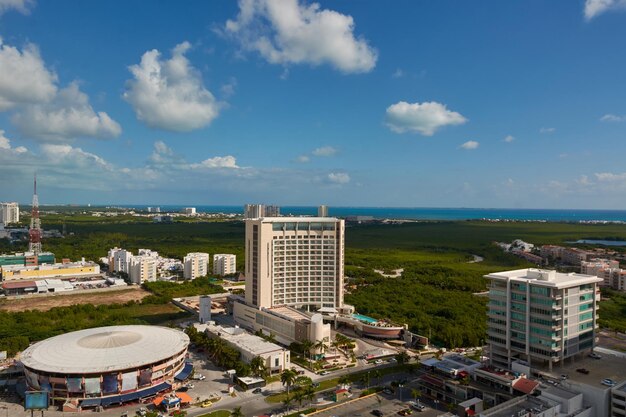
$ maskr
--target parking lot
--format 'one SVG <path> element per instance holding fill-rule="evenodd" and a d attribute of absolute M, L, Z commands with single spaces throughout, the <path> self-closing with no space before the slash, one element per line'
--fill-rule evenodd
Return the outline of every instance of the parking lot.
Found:
<path fill-rule="evenodd" d="M 408 403 L 394 399 L 385 394 L 377 394 L 365 398 L 352 401 L 342 405 L 336 406 L 324 411 L 314 414 L 315 417 L 341 417 L 374 416 L 373 410 L 380 410 L 383 416 L 399 416 L 398 412 L 409 407 Z M 413 410 L 413 414 L 422 417 L 434 417 L 439 414 L 437 411 L 427 406 L 424 411 L 420 412 Z"/>

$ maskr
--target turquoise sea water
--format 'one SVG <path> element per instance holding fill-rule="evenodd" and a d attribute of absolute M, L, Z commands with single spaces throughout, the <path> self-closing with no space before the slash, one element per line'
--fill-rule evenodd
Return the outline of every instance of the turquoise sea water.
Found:
<path fill-rule="evenodd" d="M 578 210 L 556 209 L 503 209 L 481 208 L 394 208 L 372 207 L 331 207 L 329 209 L 329 215 L 338 217 L 359 216 L 371 216 L 377 219 L 383 219 L 388 218 L 397 219 L 434 220 L 461 220 L 484 219 L 577 222 L 582 221 L 617 221 L 626 222 L 626 210 Z M 196 205 L 197 212 L 217 213 L 219 212 L 243 214 L 243 206 L 208 206 Z M 294 206 L 281 206 L 281 215 L 316 215 L 318 207 Z M 161 205 L 161 211 L 180 211 L 185 206 Z M 131 207 L 144 210 L 148 205 L 127 205 L 124 207 Z"/>

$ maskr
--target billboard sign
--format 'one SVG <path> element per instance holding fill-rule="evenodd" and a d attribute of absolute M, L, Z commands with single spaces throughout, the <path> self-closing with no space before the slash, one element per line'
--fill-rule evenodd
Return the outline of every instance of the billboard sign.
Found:
<path fill-rule="evenodd" d="M 25 401 L 24 406 L 25 410 L 47 410 L 49 403 L 49 393 L 46 391 L 27 391 L 25 394 Z"/>

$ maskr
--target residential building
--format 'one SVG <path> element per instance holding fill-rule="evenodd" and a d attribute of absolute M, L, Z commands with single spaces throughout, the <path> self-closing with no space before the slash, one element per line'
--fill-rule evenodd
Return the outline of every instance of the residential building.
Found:
<path fill-rule="evenodd" d="M 195 253 L 189 253 L 185 256 L 183 261 L 184 267 L 184 279 L 194 279 L 199 277 L 203 277 L 208 275 L 208 271 L 209 253 L 204 253 L 197 252 Z"/>
<path fill-rule="evenodd" d="M 136 256 L 131 256 L 128 273 L 131 283 L 140 284 L 147 281 L 156 281 L 157 275 L 157 260 L 151 256 L 145 255 L 140 255 Z"/>
<path fill-rule="evenodd" d="M 196 213 L 196 208 L 194 207 L 187 207 L 183 209 L 183 213 L 187 216 L 194 216 L 198 213 Z"/>
<path fill-rule="evenodd" d="M 515 398 L 491 408 L 484 410 L 477 414 L 480 417 L 552 417 L 557 416 L 580 417 L 591 417 L 595 416 L 593 408 L 583 404 L 583 398 L 582 394 L 573 393 L 557 388 L 550 388 L 541 392 L 541 395 L 537 396 L 526 395 Z"/>
<path fill-rule="evenodd" d="M 318 208 L 318 217 L 328 217 L 328 206 L 324 205 L 320 205 Z"/>
<path fill-rule="evenodd" d="M 0 202 L 0 223 L 5 225 L 10 224 L 19 223 L 19 204 L 16 202 Z"/>
<path fill-rule="evenodd" d="M 599 285 L 622 291 L 626 291 L 626 270 L 620 268 L 618 260 L 614 260 L 599 258 L 593 258 L 587 262 L 583 261 L 581 264 L 581 273 L 596 275 L 604 281 Z"/>
<path fill-rule="evenodd" d="M 109 250 L 107 258 L 108 258 L 109 271 L 114 272 L 123 272 L 129 274 L 130 270 L 130 266 L 133 256 L 132 252 L 116 247 Z"/>
<path fill-rule="evenodd" d="M 223 276 L 232 274 L 236 273 L 236 255 L 232 254 L 215 254 L 213 258 L 213 274 L 216 275 Z"/>
<path fill-rule="evenodd" d="M 280 207 L 274 205 L 252 204 L 246 204 L 244 207 L 244 219 L 251 219 L 265 217 L 280 217 Z"/>
<path fill-rule="evenodd" d="M 598 303 L 600 296 L 598 285 L 603 280 L 595 276 L 572 273 L 565 274 L 550 270 L 534 269 L 522 269 L 489 274 L 485 276 L 489 281 L 488 343 L 490 347 L 490 362 L 507 369 L 511 368 L 512 360 L 523 359 L 532 366 L 547 364 L 551 370 L 552 365 L 579 354 L 589 352 L 594 348 L 598 314 Z"/>
<path fill-rule="evenodd" d="M 246 286 L 246 301 L 250 304 L 260 307 L 288 306 L 315 311 L 322 308 L 339 308 L 343 306 L 344 256 L 344 221 L 334 218 L 299 217 L 287 218 L 273 218 L 246 219 L 246 240 L 245 244 L 246 262 L 245 266 Z"/>

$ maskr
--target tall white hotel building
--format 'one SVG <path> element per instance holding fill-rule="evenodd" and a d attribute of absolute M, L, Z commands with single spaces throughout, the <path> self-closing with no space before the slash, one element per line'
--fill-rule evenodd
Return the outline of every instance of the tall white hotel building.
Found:
<path fill-rule="evenodd" d="M 246 258 L 245 272 L 246 280 L 246 301 L 258 307 L 290 306 L 311 311 L 316 311 L 321 308 L 339 308 L 343 306 L 344 246 L 344 220 L 327 217 L 272 217 L 246 220 L 246 240 L 245 244 Z"/>

